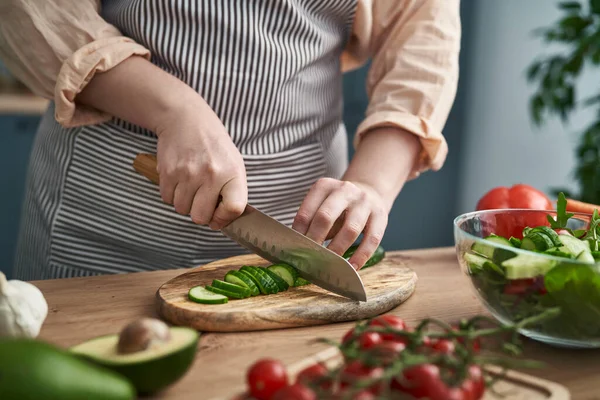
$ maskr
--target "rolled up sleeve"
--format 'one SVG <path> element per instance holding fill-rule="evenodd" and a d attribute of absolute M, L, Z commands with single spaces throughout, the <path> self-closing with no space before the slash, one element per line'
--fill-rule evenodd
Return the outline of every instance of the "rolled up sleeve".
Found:
<path fill-rule="evenodd" d="M 380 127 L 398 127 L 419 137 L 422 151 L 410 177 L 414 178 L 428 169 L 439 170 L 444 164 L 449 149 L 442 132 L 455 98 L 458 81 L 458 61 L 461 33 L 459 0 L 373 0 L 370 8 L 364 4 L 360 7 L 354 31 L 359 33 L 348 48 L 358 54 L 366 51 L 372 60 L 367 79 L 367 92 L 369 100 L 365 118 L 359 126 L 354 139 L 354 146 L 358 147 L 365 133 Z"/>
<path fill-rule="evenodd" d="M 37 95 L 55 101 L 55 118 L 62 126 L 69 127 L 104 122 L 112 117 L 98 110 L 75 103 L 76 97 L 85 87 L 97 72 L 107 71 L 129 57 L 136 55 L 150 58 L 149 50 L 129 38 L 122 35 L 117 28 L 103 20 L 99 14 L 99 3 L 95 0 L 50 0 L 38 1 L 16 0 L 5 0 L 0 5 L 0 57 L 8 69 L 21 81 Z"/>

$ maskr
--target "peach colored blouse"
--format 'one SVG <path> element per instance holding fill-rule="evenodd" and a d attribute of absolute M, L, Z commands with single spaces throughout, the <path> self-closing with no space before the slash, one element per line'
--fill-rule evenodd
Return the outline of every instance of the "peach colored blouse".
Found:
<path fill-rule="evenodd" d="M 358 0 L 351 38 L 341 57 L 343 72 L 360 67 L 371 58 L 367 81 L 367 91 L 369 102 L 365 118 L 359 126 L 353 143 L 357 147 L 363 134 L 374 128 L 386 126 L 398 127 L 419 136 L 423 152 L 411 178 L 428 169 L 439 170 L 445 161 L 448 150 L 442 131 L 456 95 L 461 31 L 459 7 L 459 0 Z M 55 119 L 62 125 L 68 127 L 104 122 L 112 117 L 102 112 L 76 103 L 76 97 L 97 72 L 107 71 L 132 55 L 150 58 L 150 51 L 122 34 L 112 25 L 103 20 L 99 14 L 101 0 L 5 0 L 0 3 L 0 57 L 10 71 L 36 94 L 54 100 L 56 109 Z"/>

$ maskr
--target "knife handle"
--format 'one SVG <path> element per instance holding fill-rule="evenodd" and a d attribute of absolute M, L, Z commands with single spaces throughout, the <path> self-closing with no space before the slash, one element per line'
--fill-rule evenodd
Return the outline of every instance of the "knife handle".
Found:
<path fill-rule="evenodd" d="M 159 176 L 157 169 L 157 159 L 155 155 L 142 153 L 137 155 L 133 163 L 133 166 L 136 171 L 154 183 L 158 185 L 160 181 Z"/>

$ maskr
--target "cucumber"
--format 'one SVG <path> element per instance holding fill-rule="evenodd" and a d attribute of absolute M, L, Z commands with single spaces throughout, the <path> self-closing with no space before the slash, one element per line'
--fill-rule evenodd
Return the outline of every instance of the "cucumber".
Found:
<path fill-rule="evenodd" d="M 531 230 L 527 236 L 523 238 L 521 248 L 526 250 L 535 251 L 545 251 L 551 248 L 555 247 L 553 240 L 549 236 L 542 232 Z"/>
<path fill-rule="evenodd" d="M 289 265 L 285 264 L 275 264 L 268 267 L 268 269 L 276 274 L 282 278 L 290 286 L 294 286 L 295 281 L 298 276 L 298 271 L 293 267 Z"/>
<path fill-rule="evenodd" d="M 512 236 L 509 239 L 509 241 L 513 247 L 520 248 L 522 243 L 521 239 L 516 238 Z"/>
<path fill-rule="evenodd" d="M 543 252 L 546 254 L 553 256 L 570 259 L 573 259 L 574 257 L 572 254 L 563 252 L 558 248 L 553 248 Z"/>
<path fill-rule="evenodd" d="M 553 243 L 553 247 L 559 247 L 563 244 L 562 243 L 557 232 L 547 226 L 540 226 L 530 230 L 530 233 L 527 235 L 537 232 L 545 234 L 552 242 Z"/>
<path fill-rule="evenodd" d="M 224 295 L 215 293 L 208 290 L 201 286 L 195 286 L 190 289 L 188 293 L 188 298 L 192 301 L 203 304 L 224 304 L 228 302 L 228 297 Z"/>
<path fill-rule="evenodd" d="M 494 254 L 495 250 L 505 250 L 503 249 L 497 249 L 494 247 L 485 243 L 485 241 L 488 241 L 507 246 L 512 247 L 512 245 L 509 240 L 503 237 L 492 234 L 492 235 L 486 237 L 484 242 L 477 242 L 472 245 L 471 250 L 476 253 L 490 259 L 494 258 Z"/>
<path fill-rule="evenodd" d="M 251 290 L 251 295 L 254 296 L 259 295 L 260 293 L 259 289 L 252 279 L 245 274 L 235 270 L 230 270 L 226 275 L 224 279 L 226 283 L 227 282 L 241 286 L 244 286 Z"/>
<path fill-rule="evenodd" d="M 480 271 L 484 264 L 489 261 L 488 259 L 482 256 L 475 254 L 469 253 L 465 253 L 463 257 L 465 262 L 466 262 L 471 272 L 475 272 Z"/>
<path fill-rule="evenodd" d="M 579 261 L 587 263 L 592 263 L 592 264 L 596 262 L 591 252 L 589 251 L 582 251 L 578 256 L 577 254 L 576 260 Z"/>
<path fill-rule="evenodd" d="M 205 287 L 208 291 L 225 296 L 231 299 L 231 298 L 240 299 L 244 298 L 245 296 L 241 294 L 218 288 L 209 285 Z"/>
<path fill-rule="evenodd" d="M 600 260 L 600 251 L 592 251 L 591 253 L 594 259 L 596 260 Z"/>
<path fill-rule="evenodd" d="M 244 275 L 248 278 L 253 281 L 253 282 L 257 287 L 260 293 L 265 294 L 267 294 L 266 288 L 264 287 L 262 283 L 254 274 L 249 272 L 242 267 L 238 272 Z"/>
<path fill-rule="evenodd" d="M 238 294 L 244 298 L 250 297 L 251 293 L 250 289 L 246 287 L 239 286 L 239 285 L 226 282 L 219 280 L 213 280 L 212 287 L 227 291 L 227 292 L 234 293 Z"/>
<path fill-rule="evenodd" d="M 267 268 L 261 267 L 260 269 L 265 273 L 271 277 L 278 287 L 279 291 L 285 291 L 289 288 L 289 284 L 287 282 L 274 272 Z"/>
<path fill-rule="evenodd" d="M 576 238 L 570 235 L 560 234 L 559 237 L 562 245 L 559 249 L 564 252 L 571 254 L 576 257 L 580 256 L 582 252 L 587 252 L 591 253 L 588 241 L 583 241 Z"/>
<path fill-rule="evenodd" d="M 306 285 L 310 284 L 310 282 L 303 278 L 299 276 L 298 276 L 295 281 L 294 286 L 297 287 Z"/>
<path fill-rule="evenodd" d="M 537 276 L 543 275 L 556 266 L 558 262 L 554 260 L 548 260 L 543 258 L 538 255 L 534 255 L 518 254 L 517 256 L 503 262 L 502 267 L 504 266 L 506 278 L 511 280 L 520 279 L 533 278 Z"/>
<path fill-rule="evenodd" d="M 262 294 L 276 294 L 279 290 L 276 284 L 271 277 L 267 275 L 256 267 L 248 266 L 243 266 L 239 271 L 245 272 L 255 278 L 255 280 L 258 284 L 260 290 Z"/>
<path fill-rule="evenodd" d="M 378 246 L 373 254 L 367 261 L 361 269 L 367 268 L 372 266 L 380 262 L 385 256 L 385 251 L 382 246 Z M 359 246 L 358 244 L 350 247 L 346 251 L 342 256 L 347 260 L 355 253 Z"/>

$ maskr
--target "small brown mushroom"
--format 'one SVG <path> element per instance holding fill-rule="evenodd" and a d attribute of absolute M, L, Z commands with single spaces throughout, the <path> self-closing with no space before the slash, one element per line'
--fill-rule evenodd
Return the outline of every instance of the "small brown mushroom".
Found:
<path fill-rule="evenodd" d="M 120 333 L 117 349 L 120 354 L 129 354 L 149 349 L 154 346 L 166 343 L 171 339 L 170 331 L 168 325 L 160 320 L 152 318 L 142 318 L 127 325 Z"/>

